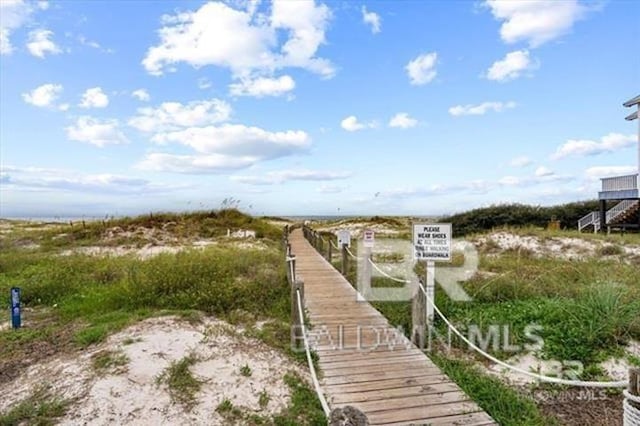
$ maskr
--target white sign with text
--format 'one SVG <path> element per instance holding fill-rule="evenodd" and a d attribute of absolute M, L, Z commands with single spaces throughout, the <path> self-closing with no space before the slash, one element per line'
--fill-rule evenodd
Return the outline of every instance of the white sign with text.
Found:
<path fill-rule="evenodd" d="M 366 248 L 371 248 L 374 246 L 375 238 L 375 234 L 373 230 L 365 230 L 363 233 L 363 246 Z"/>
<path fill-rule="evenodd" d="M 346 245 L 348 247 L 352 246 L 351 245 L 351 234 L 349 230 L 339 230 L 337 233 L 337 237 L 338 247 L 340 248 L 344 246 L 342 245 Z"/>
<path fill-rule="evenodd" d="M 440 261 L 451 261 L 451 248 L 452 224 L 413 224 L 413 251 L 415 260 Z"/>

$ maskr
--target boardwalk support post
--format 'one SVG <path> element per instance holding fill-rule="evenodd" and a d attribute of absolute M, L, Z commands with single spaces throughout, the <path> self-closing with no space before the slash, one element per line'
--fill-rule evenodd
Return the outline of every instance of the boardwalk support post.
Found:
<path fill-rule="evenodd" d="M 301 280 L 295 280 L 291 287 L 291 348 L 295 351 L 300 350 L 304 350 L 304 337 L 302 331 L 302 325 L 300 321 L 298 309 L 305 311 L 304 310 L 304 282 Z M 299 290 L 300 294 L 300 298 L 302 305 L 298 307 L 298 299 L 297 294 Z"/>
<path fill-rule="evenodd" d="M 330 264 L 332 260 L 332 242 L 330 238 L 327 250 L 327 260 L 328 260 Z"/>
<path fill-rule="evenodd" d="M 425 350 L 427 321 L 427 303 L 426 296 L 420 288 L 422 281 L 420 279 L 420 284 L 415 287 L 414 295 L 412 299 L 412 330 L 411 337 L 412 343 L 422 350 Z"/>

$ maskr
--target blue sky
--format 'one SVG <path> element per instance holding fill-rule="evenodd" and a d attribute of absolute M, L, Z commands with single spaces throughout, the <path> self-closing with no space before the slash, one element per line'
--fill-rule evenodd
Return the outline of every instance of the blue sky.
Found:
<path fill-rule="evenodd" d="M 637 125 L 623 120 L 629 112 L 621 104 L 640 92 L 640 55 L 635 44 L 640 37 L 640 3 L 629 1 L 592 2 L 570 1 L 434 1 L 316 2 L 299 0 L 206 2 L 198 1 L 46 1 L 0 0 L 0 216 L 98 216 L 220 207 L 224 199 L 233 196 L 244 210 L 256 214 L 405 214 L 426 215 L 448 213 L 494 203 L 519 202 L 543 205 L 595 198 L 599 177 L 637 172 Z"/>

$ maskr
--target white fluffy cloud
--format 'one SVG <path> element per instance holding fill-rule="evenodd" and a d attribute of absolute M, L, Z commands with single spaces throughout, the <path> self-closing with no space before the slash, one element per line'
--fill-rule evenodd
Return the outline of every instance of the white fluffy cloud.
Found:
<path fill-rule="evenodd" d="M 191 127 L 207 125 L 218 123 L 226 121 L 230 118 L 232 111 L 231 106 L 223 100 L 216 99 L 201 101 L 194 101 L 184 104 L 177 102 L 165 102 L 161 104 L 156 108 L 149 107 L 139 108 L 136 115 L 129 120 L 128 124 L 143 132 L 150 132 L 160 133 L 172 130 L 177 130 L 184 127 Z"/>
<path fill-rule="evenodd" d="M 103 147 L 107 145 L 118 144 L 124 144 L 129 142 L 123 133 L 119 130 L 119 124 L 118 120 L 112 119 L 108 119 L 102 120 L 87 116 L 82 116 L 77 119 L 75 124 L 70 126 L 66 127 L 66 133 L 69 140 L 91 144 L 99 147 Z"/>
<path fill-rule="evenodd" d="M 357 117 L 353 115 L 347 117 L 341 121 L 341 127 L 345 130 L 350 132 L 354 132 L 360 130 L 368 128 L 375 128 L 378 124 L 374 121 L 367 123 L 363 123 L 358 121 Z"/>
<path fill-rule="evenodd" d="M 329 181 L 345 179 L 353 175 L 349 172 L 322 171 L 301 169 L 303 170 L 283 170 L 274 172 L 270 172 L 263 176 L 232 176 L 231 179 L 238 182 L 253 185 L 265 185 L 280 184 L 289 181 Z"/>
<path fill-rule="evenodd" d="M 608 153 L 633 146 L 636 142 L 636 136 L 632 135 L 625 135 L 617 133 L 610 133 L 601 138 L 600 141 L 588 140 L 569 140 L 565 143 L 557 148 L 556 152 L 552 155 L 552 159 L 556 160 L 571 156 L 590 156 Z"/>
<path fill-rule="evenodd" d="M 495 19 L 503 22 L 500 29 L 500 34 L 503 41 L 510 44 L 522 41 L 528 42 L 530 46 L 534 48 L 559 37 L 569 32 L 576 21 L 584 16 L 586 9 L 578 0 L 531 0 L 523 1 L 501 0 L 487 0 L 485 4 L 489 7 Z"/>
<path fill-rule="evenodd" d="M 376 34 L 381 31 L 381 18 L 377 13 L 368 11 L 364 5 L 361 10 L 362 10 L 362 17 L 364 23 L 370 26 L 372 33 Z"/>
<path fill-rule="evenodd" d="M 44 29 L 38 29 L 29 32 L 28 41 L 26 45 L 30 53 L 35 56 L 40 58 L 44 58 L 46 54 L 57 54 L 62 53 L 60 49 L 51 39 L 54 34 L 52 31 Z"/>
<path fill-rule="evenodd" d="M 512 159 L 509 163 L 510 166 L 516 168 L 523 168 L 528 166 L 532 164 L 534 162 L 528 157 L 524 156 L 520 156 Z"/>
<path fill-rule="evenodd" d="M 585 175 L 587 178 L 596 180 L 604 177 L 619 176 L 627 175 L 632 174 L 638 172 L 637 167 L 631 166 L 595 166 L 597 167 L 592 167 L 585 170 Z"/>
<path fill-rule="evenodd" d="M 486 73 L 486 78 L 496 81 L 505 82 L 519 78 L 523 73 L 535 70 L 538 66 L 537 62 L 531 60 L 529 50 L 517 50 L 506 54 L 504 58 L 493 63 Z"/>
<path fill-rule="evenodd" d="M 235 96 L 251 96 L 260 98 L 266 96 L 280 96 L 289 92 L 295 88 L 295 81 L 288 75 L 284 75 L 277 78 L 264 77 L 250 78 L 242 78 L 238 83 L 234 83 L 229 86 L 230 93 Z"/>
<path fill-rule="evenodd" d="M 165 172 L 188 174 L 202 174 L 217 173 L 249 167 L 259 161 L 257 158 L 251 156 L 243 157 L 236 157 L 228 155 L 217 154 L 199 155 L 179 155 L 164 153 L 150 153 L 145 156 L 141 162 L 137 164 L 137 168 L 148 171 Z"/>
<path fill-rule="evenodd" d="M 53 107 L 55 102 L 59 97 L 63 90 L 63 85 L 49 83 L 40 86 L 27 93 L 22 93 L 23 100 L 28 103 L 38 107 Z"/>
<path fill-rule="evenodd" d="M 248 78 L 255 80 L 260 77 L 272 77 L 275 70 L 290 67 L 302 68 L 326 77 L 332 76 L 335 71 L 331 63 L 327 60 L 316 56 L 317 50 L 325 41 L 325 32 L 332 14 L 327 6 L 310 1 L 273 0 L 269 15 L 258 11 L 260 2 L 245 2 L 246 7 L 237 9 L 223 2 L 208 2 L 196 10 L 163 17 L 163 26 L 158 32 L 161 43 L 148 49 L 142 64 L 149 73 L 159 75 L 173 68 L 175 64 L 184 62 L 195 67 L 211 65 L 229 68 L 235 79 Z M 288 35 L 281 43 L 277 34 L 282 31 Z"/>
<path fill-rule="evenodd" d="M 244 168 L 264 161 L 306 152 L 310 144 L 310 137 L 303 131 L 270 132 L 256 127 L 228 124 L 217 127 L 213 126 L 188 128 L 179 131 L 157 134 L 152 138 L 156 142 L 162 144 L 175 143 L 192 148 L 197 153 L 185 155 L 179 155 L 164 153 L 149 153 L 138 166 L 143 169 L 148 170 L 196 174 L 215 173 Z"/>
<path fill-rule="evenodd" d="M 271 132 L 257 127 L 253 127 L 237 124 L 225 124 L 220 126 L 192 127 L 177 131 L 157 134 L 151 139 L 158 144 L 177 143 L 189 147 L 202 154 L 220 154 L 238 157 L 249 157 L 254 158 L 258 161 L 276 158 L 304 152 L 310 147 L 310 138 L 306 132 L 298 131 Z"/>
<path fill-rule="evenodd" d="M 435 52 L 422 54 L 420 55 L 408 63 L 405 68 L 410 79 L 411 84 L 416 85 L 423 85 L 429 83 L 436 77 L 437 73 L 435 68 L 437 64 L 437 53 Z"/>
<path fill-rule="evenodd" d="M 535 176 L 538 177 L 542 177 L 551 176 L 555 174 L 555 172 L 544 166 L 539 166 L 535 171 Z"/>
<path fill-rule="evenodd" d="M 165 102 L 154 108 L 150 107 L 139 108 L 136 115 L 129 120 L 128 124 L 143 132 L 151 134 L 151 142 L 162 146 L 173 144 L 188 148 L 191 153 L 167 153 L 159 152 L 149 153 L 138 165 L 141 169 L 179 173 L 204 174 L 245 168 L 263 161 L 307 152 L 312 140 L 306 132 L 298 130 L 274 132 L 240 124 L 220 124 L 229 120 L 232 110 L 230 104 L 218 99 L 211 100 L 195 101 L 184 104 L 176 102 Z"/>
<path fill-rule="evenodd" d="M 0 54 L 5 55 L 9 55 L 15 50 L 10 39 L 11 33 L 25 24 L 36 9 L 35 4 L 27 0 L 2 0 L 0 3 Z"/>
<path fill-rule="evenodd" d="M 483 115 L 489 111 L 500 112 L 505 111 L 503 110 L 514 108 L 517 104 L 514 102 L 486 102 L 476 105 L 469 104 L 467 105 L 459 105 L 449 108 L 449 113 L 453 116 L 478 115 Z"/>
<path fill-rule="evenodd" d="M 388 123 L 389 127 L 400 128 L 405 129 L 409 128 L 414 127 L 418 124 L 418 120 L 415 119 L 409 116 L 409 114 L 404 112 L 399 112 L 392 117 Z"/>
<path fill-rule="evenodd" d="M 100 87 L 95 87 L 86 90 L 82 96 L 79 106 L 83 108 L 103 108 L 109 105 L 109 97 L 104 93 Z"/>
<path fill-rule="evenodd" d="M 208 78 L 204 77 L 197 80 L 197 84 L 198 88 L 203 90 L 208 89 L 212 87 L 212 83 L 211 82 Z"/>
<path fill-rule="evenodd" d="M 88 192 L 92 194 L 98 193 L 111 193 L 115 194 L 161 192 L 176 189 L 182 189 L 182 186 L 162 185 L 154 184 L 147 180 L 135 177 L 104 173 L 100 174 L 84 174 L 62 169 L 49 169 L 33 167 L 19 167 L 7 165 L 0 167 L 0 173 L 4 187 L 11 188 L 37 190 L 70 191 Z"/>
<path fill-rule="evenodd" d="M 134 90 L 131 94 L 131 96 L 139 100 L 140 101 L 146 102 L 150 100 L 150 96 L 148 92 L 144 89 L 136 89 L 138 90 Z"/>
<path fill-rule="evenodd" d="M 10 32 L 8 29 L 4 28 L 0 28 L 0 55 L 8 55 L 12 53 L 13 51 L 13 47 L 10 41 L 9 36 Z"/>

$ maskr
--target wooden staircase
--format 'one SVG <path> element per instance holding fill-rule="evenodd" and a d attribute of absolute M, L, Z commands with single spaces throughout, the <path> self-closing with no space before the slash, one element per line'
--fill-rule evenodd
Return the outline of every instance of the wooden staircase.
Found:
<path fill-rule="evenodd" d="M 623 200 L 611 209 L 607 211 L 606 218 L 606 224 L 608 227 L 626 223 L 631 218 L 640 212 L 640 200 Z M 578 230 L 582 231 L 592 226 L 595 233 L 600 232 L 600 221 L 599 212 L 595 211 L 586 215 L 578 221 Z"/>

